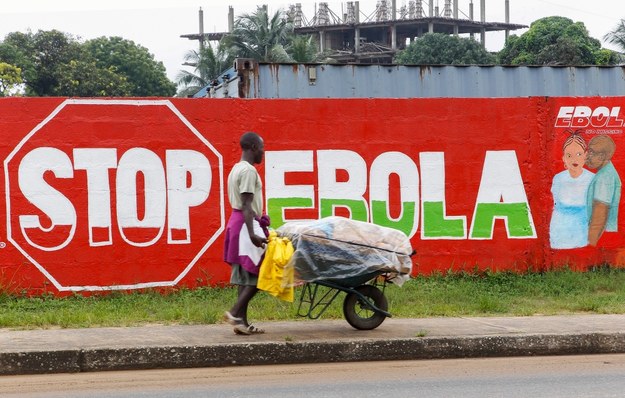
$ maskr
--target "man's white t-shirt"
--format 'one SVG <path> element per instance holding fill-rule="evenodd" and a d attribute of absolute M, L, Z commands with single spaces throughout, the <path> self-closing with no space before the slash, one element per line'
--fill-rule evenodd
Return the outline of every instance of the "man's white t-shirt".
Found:
<path fill-rule="evenodd" d="M 262 215 L 263 204 L 262 187 L 262 182 L 256 169 L 253 165 L 246 161 L 239 161 L 232 169 L 228 178 L 228 196 L 232 208 L 241 210 L 242 206 L 242 202 L 241 193 L 251 193 L 254 195 L 252 203 L 252 209 L 257 216 Z"/>

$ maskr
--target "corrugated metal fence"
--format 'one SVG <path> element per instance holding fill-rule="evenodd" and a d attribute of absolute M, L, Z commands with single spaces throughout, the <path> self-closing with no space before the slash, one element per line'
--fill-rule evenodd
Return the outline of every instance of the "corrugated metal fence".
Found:
<path fill-rule="evenodd" d="M 419 66 L 397 65 L 266 64 L 238 60 L 235 64 L 236 73 L 233 78 L 212 89 L 201 90 L 197 97 L 294 98 L 482 98 L 545 96 L 625 96 L 625 66 L 605 67 L 589 66 L 585 67 L 523 66 Z"/>

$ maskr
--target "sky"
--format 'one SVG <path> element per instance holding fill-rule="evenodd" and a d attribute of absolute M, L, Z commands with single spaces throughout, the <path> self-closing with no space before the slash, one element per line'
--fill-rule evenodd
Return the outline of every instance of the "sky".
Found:
<path fill-rule="evenodd" d="M 316 1 L 301 0 L 289 2 L 284 0 L 110 0 L 103 1 L 67 0 L 19 0 L 15 1 L 1 0 L 0 5 L 0 39 L 10 32 L 19 31 L 23 32 L 56 29 L 86 40 L 102 36 L 120 36 L 147 48 L 156 60 L 164 63 L 169 78 L 175 81 L 177 74 L 186 67 L 182 66 L 185 53 L 198 47 L 198 42 L 179 37 L 184 34 L 197 33 L 199 29 L 198 9 L 204 10 L 204 32 L 222 32 L 227 30 L 228 7 L 233 6 L 236 15 L 246 12 L 253 12 L 258 4 L 267 4 L 271 13 L 281 8 L 286 9 L 290 3 L 301 2 L 306 19 L 313 19 Z M 510 0 L 510 23 L 526 25 L 543 17 L 557 15 L 567 17 L 585 24 L 591 36 L 602 41 L 604 47 L 617 49 L 603 42 L 602 37 L 615 27 L 620 19 L 625 19 L 625 3 L 621 0 Z M 504 0 L 486 0 L 486 21 L 491 22 L 505 22 Z M 504 45 L 504 33 L 486 33 L 486 48 L 491 51 L 499 51 Z M 366 15 L 373 14 L 377 0 L 360 0 L 360 11 Z M 459 0 L 460 18 L 467 18 L 470 0 Z M 340 15 L 345 2 L 326 0 L 331 10 Z M 478 20 L 480 0 L 474 0 L 474 14 Z M 397 7 L 407 4 L 408 0 L 397 0 Z M 442 11 L 444 0 L 429 0 L 436 2 Z M 521 34 L 526 30 L 519 30 L 511 33 Z"/>

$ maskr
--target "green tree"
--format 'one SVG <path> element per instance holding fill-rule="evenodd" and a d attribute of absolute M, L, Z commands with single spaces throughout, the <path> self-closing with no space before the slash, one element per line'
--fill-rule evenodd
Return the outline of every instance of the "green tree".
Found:
<path fill-rule="evenodd" d="M 173 96 L 176 91 L 175 84 L 167 78 L 165 68 L 162 62 L 157 62 L 147 48 L 120 37 L 102 37 L 86 41 L 84 47 L 88 55 L 94 60 L 97 67 L 101 70 L 109 70 L 113 67 L 113 72 L 124 77 L 131 87 L 129 95 L 134 96 Z"/>
<path fill-rule="evenodd" d="M 175 84 L 167 79 L 163 63 L 155 61 L 148 50 L 131 42 L 117 37 L 96 39 L 83 43 L 73 36 L 56 30 L 28 33 L 15 32 L 8 34 L 0 44 L 0 61 L 14 65 L 21 69 L 25 95 L 32 96 L 170 96 L 175 94 Z"/>
<path fill-rule="evenodd" d="M 23 86 L 22 91 L 24 95 L 33 95 L 31 90 L 27 82 L 34 80 L 36 76 L 35 66 L 33 57 L 28 56 L 32 51 L 31 47 L 32 45 L 30 37 L 26 34 L 18 32 L 14 32 L 7 35 L 4 41 L 0 41 L 0 62 L 4 62 L 18 67 L 21 71 L 21 75 Z"/>
<path fill-rule="evenodd" d="M 191 50 L 185 54 L 185 64 L 194 68 L 193 72 L 181 69 L 176 78 L 177 85 L 181 88 L 177 96 L 184 97 L 189 96 L 194 94 L 214 80 L 225 70 L 232 66 L 233 59 L 225 50 L 223 46 L 218 46 L 216 51 L 210 44 L 206 44 L 200 51 Z"/>
<path fill-rule="evenodd" d="M 231 33 L 222 39 L 223 43 L 228 49 L 229 53 L 234 57 L 249 58 L 265 62 L 292 62 L 293 60 L 288 53 L 293 35 L 293 26 L 280 9 L 270 17 L 265 7 L 259 7 L 253 14 L 243 14 L 235 19 L 234 28 Z"/>
<path fill-rule="evenodd" d="M 419 38 L 409 45 L 406 49 L 399 51 L 395 57 L 395 62 L 401 64 L 429 64 L 442 65 L 446 64 L 457 65 L 480 64 L 493 64 L 495 61 L 495 57 L 489 53 L 477 41 L 467 38 L 461 38 L 456 36 L 437 33 L 428 33 Z"/>
<path fill-rule="evenodd" d="M 318 51 L 318 46 L 312 35 L 297 35 L 292 38 L 289 52 L 291 57 L 294 62 L 303 63 L 317 62 L 323 57 Z"/>
<path fill-rule="evenodd" d="M 59 68 L 71 60 L 80 58 L 80 45 L 72 36 L 56 30 L 46 31 L 39 31 L 34 34 L 30 32 L 26 33 L 14 32 L 7 35 L 0 47 L 0 59 L 21 68 L 25 87 L 25 95 L 38 96 L 61 95 L 57 90 L 59 75 Z"/>
<path fill-rule="evenodd" d="M 96 96 L 131 96 L 133 87 L 127 80 L 125 76 L 118 74 L 113 66 L 106 68 L 101 68 L 97 66 L 95 61 L 91 60 L 86 61 L 78 60 L 72 60 L 68 63 L 63 65 L 60 69 L 60 76 L 55 91 L 62 93 L 63 96 L 81 97 Z"/>
<path fill-rule="evenodd" d="M 528 31 L 519 36 L 514 35 L 510 36 L 506 44 L 499 54 L 499 63 L 507 65 L 607 65 L 619 62 L 616 53 L 601 48 L 599 40 L 590 37 L 586 28 L 582 22 L 574 22 L 568 18 L 557 16 L 550 16 L 533 22 Z"/>
<path fill-rule="evenodd" d="M 604 36 L 604 40 L 619 47 L 621 51 L 625 53 L 625 19 L 621 19 L 615 28 Z"/>
<path fill-rule="evenodd" d="M 0 62 L 0 97 L 10 95 L 12 90 L 23 82 L 21 75 L 21 69 L 13 65 L 4 62 Z"/>

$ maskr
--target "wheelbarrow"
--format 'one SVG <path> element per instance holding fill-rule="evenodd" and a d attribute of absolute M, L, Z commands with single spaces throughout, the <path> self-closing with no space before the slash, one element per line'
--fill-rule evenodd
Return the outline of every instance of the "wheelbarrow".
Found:
<path fill-rule="evenodd" d="M 341 293 L 346 293 L 343 302 L 343 313 L 346 320 L 353 328 L 360 330 L 371 330 L 377 328 L 386 318 L 392 316 L 388 311 L 388 302 L 384 293 L 386 288 L 388 275 L 381 271 L 371 272 L 357 277 L 346 278 L 341 280 L 328 279 L 305 283 L 302 287 L 299 300 L 297 315 L 311 319 L 318 319 Z"/>
<path fill-rule="evenodd" d="M 343 304 L 343 315 L 351 326 L 359 330 L 371 330 L 379 326 L 387 317 L 391 317 L 385 293 L 387 283 L 392 282 L 400 285 L 411 276 L 412 264 L 411 256 L 415 254 L 406 235 L 398 230 L 340 217 L 329 217 L 318 220 L 283 224 L 277 231 L 279 235 L 288 237 L 293 243 L 295 251 L 288 265 L 292 267 L 297 279 L 303 283 L 300 294 L 297 315 L 317 320 L 341 293 L 345 293 Z"/>

